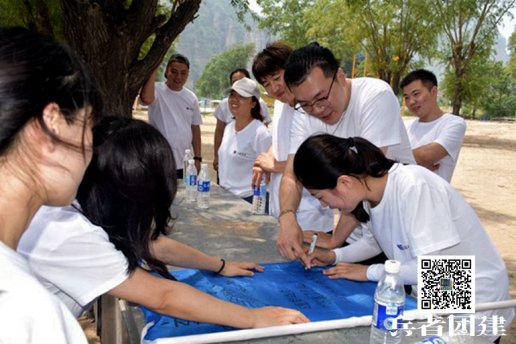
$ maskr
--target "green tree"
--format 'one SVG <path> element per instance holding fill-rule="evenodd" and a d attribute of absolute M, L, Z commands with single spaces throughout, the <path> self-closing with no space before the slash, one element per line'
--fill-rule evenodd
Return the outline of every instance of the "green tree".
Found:
<path fill-rule="evenodd" d="M 489 61 L 488 68 L 484 69 L 483 74 L 486 79 L 485 86 L 481 88 L 481 92 L 477 92 L 479 106 L 491 117 L 513 117 L 516 113 L 516 84 L 515 79 L 510 72 L 508 66 L 504 66 L 502 62 Z"/>
<path fill-rule="evenodd" d="M 229 75 L 235 68 L 246 68 L 252 55 L 253 55 L 255 48 L 253 43 L 247 44 L 239 44 L 235 45 L 231 48 L 224 51 L 210 60 L 204 69 L 199 80 L 196 82 L 196 92 L 199 96 L 218 99 L 222 97 L 225 91 L 229 86 Z"/>
<path fill-rule="evenodd" d="M 316 1 L 312 0 L 256 0 L 262 9 L 262 14 L 259 21 L 259 27 L 263 29 L 267 29 L 279 39 L 284 42 L 294 47 L 306 45 L 310 41 L 306 34 L 308 26 L 306 22 L 306 15 Z"/>
<path fill-rule="evenodd" d="M 259 1 L 263 8 L 262 26 L 268 28 L 282 39 L 297 47 L 314 40 L 330 48 L 339 59 L 349 64 L 355 54 L 368 55 L 368 74 L 382 79 L 391 84 L 397 94 L 399 80 L 406 72 L 415 56 L 431 56 L 438 36 L 438 18 L 432 15 L 429 4 L 430 0 L 321 0 L 317 1 L 289 0 L 280 1 L 263 0 Z"/>
<path fill-rule="evenodd" d="M 516 30 L 515 32 L 514 30 L 509 39 L 508 46 L 510 53 L 509 70 L 512 77 L 516 79 Z"/>
<path fill-rule="evenodd" d="M 450 79 L 449 89 L 453 91 L 449 95 L 454 114 L 459 115 L 466 91 L 469 77 L 472 70 L 471 66 L 476 55 L 485 53 L 485 49 L 490 50 L 498 33 L 497 26 L 508 12 L 516 4 L 516 0 L 447 0 L 431 2 L 433 10 L 436 16 L 442 19 L 442 27 L 444 35 L 440 50 L 443 58 L 454 77 Z"/>
<path fill-rule="evenodd" d="M 154 0 L 127 0 L 123 1 L 111 0 L 99 1 L 88 0 L 0 0 L 0 25 L 22 25 L 37 31 L 47 33 L 64 40 L 75 49 L 90 66 L 104 95 L 107 114 L 131 116 L 131 108 L 140 88 L 154 70 L 158 67 L 177 36 L 182 32 L 186 25 L 194 20 L 201 4 L 201 0 L 169 0 L 164 7 L 159 5 L 164 1 Z M 238 15 L 243 16 L 248 6 L 248 0 L 230 0 Z M 140 54 L 146 44 L 150 46 L 142 58 Z"/>

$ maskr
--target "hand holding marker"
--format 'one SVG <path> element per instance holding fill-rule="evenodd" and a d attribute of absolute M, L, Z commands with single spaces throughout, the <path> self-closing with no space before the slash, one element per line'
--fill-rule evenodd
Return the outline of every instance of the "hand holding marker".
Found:
<path fill-rule="evenodd" d="M 315 232 L 312 236 L 312 240 L 310 244 L 309 250 L 308 251 L 308 255 L 312 254 L 314 252 L 316 245 L 318 237 L 318 236 Z M 305 269 L 308 269 L 312 267 L 306 266 L 305 265 Z"/>

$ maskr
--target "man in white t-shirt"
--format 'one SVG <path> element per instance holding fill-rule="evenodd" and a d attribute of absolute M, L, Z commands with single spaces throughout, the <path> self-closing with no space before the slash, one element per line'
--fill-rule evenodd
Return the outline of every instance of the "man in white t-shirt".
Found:
<path fill-rule="evenodd" d="M 214 136 L 214 154 L 213 167 L 218 173 L 218 151 L 223 138 L 224 130 L 227 124 L 234 120 L 233 116 L 229 109 L 228 102 L 228 98 L 226 96 L 215 110 L 213 114 L 217 121 Z M 237 68 L 230 73 L 230 85 L 244 77 L 251 78 L 247 69 L 243 68 Z M 267 105 L 261 97 L 259 98 L 261 113 L 264 118 L 263 122 L 266 126 L 272 122 Z"/>
<path fill-rule="evenodd" d="M 431 71 L 419 69 L 408 74 L 401 82 L 400 87 L 403 91 L 403 96 L 409 110 L 419 118 L 407 125 L 407 130 L 416 162 L 434 172 L 446 180 L 450 182 L 456 165 L 466 130 L 466 123 L 461 117 L 442 111 L 437 103 L 438 89 L 437 78 Z"/>
<path fill-rule="evenodd" d="M 195 94 L 184 86 L 188 78 L 190 65 L 188 59 L 180 54 L 174 54 L 170 58 L 165 71 L 166 82 L 155 83 L 155 73 L 153 73 L 144 85 L 140 94 L 141 102 L 145 105 L 149 105 L 149 123 L 156 127 L 165 137 L 172 148 L 177 170 L 177 178 L 183 178 L 183 159 L 186 149 L 193 149 L 195 164 L 199 172 L 202 159 L 201 152 L 201 136 L 200 125 L 202 121 L 198 100 Z"/>
<path fill-rule="evenodd" d="M 311 265 L 302 247 L 303 235 L 295 217 L 295 213 L 298 207 L 302 188 L 293 171 L 293 162 L 294 154 L 303 141 L 314 133 L 323 132 L 342 137 L 358 136 L 366 138 L 382 149 L 389 158 L 405 163 L 415 163 L 404 124 L 400 115 L 399 103 L 390 86 L 381 80 L 369 78 L 348 79 L 330 50 L 320 46 L 316 42 L 296 50 L 291 54 L 285 66 L 284 78 L 288 87 L 294 95 L 297 104 L 296 108 L 307 113 L 294 116 L 290 136 L 290 151 L 280 188 L 280 213 L 279 218 L 280 230 L 277 241 L 278 250 L 283 257 L 293 260 L 301 258 L 307 267 Z M 347 214 L 342 214 L 340 222 L 344 233 L 346 224 L 353 221 L 345 221 Z"/>
<path fill-rule="evenodd" d="M 254 57 L 252 69 L 254 77 L 266 90 L 269 95 L 277 100 L 275 102 L 272 129 L 272 145 L 268 152 L 260 154 L 255 163 L 255 168 L 265 172 L 271 173 L 270 186 L 270 209 L 269 214 L 277 218 L 280 214 L 279 195 L 280 183 L 289 153 L 289 135 L 293 119 L 296 115 L 294 110 L 295 100 L 293 95 L 286 86 L 283 77 L 285 63 L 292 51 L 291 47 L 280 42 L 273 42 Z M 334 229 L 333 210 L 327 207 L 323 207 L 307 190 L 303 188 L 302 195 L 296 214 L 296 218 L 302 230 L 314 230 L 328 232 Z M 260 178 L 258 175 L 254 178 L 259 182 Z"/>

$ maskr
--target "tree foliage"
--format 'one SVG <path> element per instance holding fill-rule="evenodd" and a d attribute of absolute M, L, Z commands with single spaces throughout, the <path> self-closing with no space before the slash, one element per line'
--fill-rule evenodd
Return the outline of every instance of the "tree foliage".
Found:
<path fill-rule="evenodd" d="M 513 31 L 513 32 L 510 37 L 508 45 L 508 48 L 510 52 L 509 69 L 509 71 L 512 76 L 512 77 L 516 79 L 516 31 Z"/>
<path fill-rule="evenodd" d="M 257 0 L 257 4 L 261 5 L 262 11 L 259 27 L 268 30 L 282 41 L 295 47 L 297 47 L 308 44 L 311 39 L 306 35 L 309 24 L 306 20 L 306 16 L 316 1 L 312 0 Z"/>
<path fill-rule="evenodd" d="M 453 109 L 453 113 L 459 115 L 470 75 L 474 59 L 478 54 L 485 55 L 485 50 L 490 51 L 494 41 L 498 34 L 497 26 L 508 12 L 516 4 L 516 0 L 447 0 L 445 1 L 432 1 L 432 8 L 437 16 L 442 19 L 442 31 L 445 38 L 441 46 L 442 58 L 446 62 L 449 71 L 453 72 L 454 78 L 450 79 L 450 85 L 453 81 L 453 92 L 449 95 Z"/>
<path fill-rule="evenodd" d="M 396 94 L 401 76 L 406 73 L 412 60 L 416 54 L 430 56 L 436 41 L 435 31 L 437 23 L 430 13 L 427 0 L 323 0 L 316 3 L 311 13 L 308 32 L 314 36 L 322 37 L 321 41 L 327 43 L 335 53 L 349 58 L 358 53 L 367 54 L 371 75 L 389 82 Z"/>
<path fill-rule="evenodd" d="M 255 47 L 253 43 L 247 44 L 238 44 L 214 57 L 210 60 L 204 69 L 202 74 L 196 85 L 196 92 L 199 96 L 218 99 L 222 98 L 226 89 L 230 86 L 229 79 L 229 74 L 237 68 L 247 68 L 251 57 L 254 53 Z"/>
<path fill-rule="evenodd" d="M 516 117 L 516 80 L 510 72 L 508 67 L 503 66 L 502 62 L 498 62 L 490 61 L 490 66 L 484 70 L 484 76 L 488 80 L 485 85 L 478 94 L 479 98 L 479 106 L 491 117 Z"/>
<path fill-rule="evenodd" d="M 187 24 L 195 19 L 202 0 L 170 0 L 166 2 L 157 0 L 107 0 L 103 1 L 87 0 L 0 0 L 0 25 L 22 25 L 34 30 L 52 35 L 65 41 L 75 49 L 91 68 L 99 84 L 105 100 L 106 113 L 114 115 L 131 116 L 131 107 L 142 85 L 160 64 L 176 38 L 183 30 Z M 247 11 L 248 0 L 230 0 L 239 16 Z"/>

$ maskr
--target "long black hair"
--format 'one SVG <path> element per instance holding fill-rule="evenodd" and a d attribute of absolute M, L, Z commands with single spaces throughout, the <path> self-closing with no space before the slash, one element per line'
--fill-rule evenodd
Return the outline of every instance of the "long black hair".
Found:
<path fill-rule="evenodd" d="M 368 176 L 379 178 L 386 174 L 395 162 L 387 158 L 380 149 L 367 140 L 360 137 L 348 138 L 342 138 L 327 134 L 319 134 L 305 140 L 296 153 L 294 159 L 294 172 L 297 178 L 305 188 L 319 190 L 336 188 L 338 178 L 342 175 L 347 175 L 360 179 L 364 179 Z M 369 217 L 361 202 L 351 213 L 361 222 L 367 222 Z"/>
<path fill-rule="evenodd" d="M 74 145 L 63 141 L 46 126 L 43 117 L 43 109 L 50 103 L 57 103 L 68 125 L 74 123 L 77 119 L 78 110 L 88 106 L 92 107 L 91 118 L 94 122 L 101 115 L 101 98 L 99 90 L 90 70 L 67 45 L 56 42 L 52 38 L 18 27 L 0 28 L 0 156 L 8 151 L 16 140 L 17 135 L 28 122 L 33 119 L 37 120 L 44 131 L 56 141 L 70 146 Z M 84 137 L 86 121 L 83 125 L 83 147 L 75 147 L 84 152 Z"/>
<path fill-rule="evenodd" d="M 154 258 L 151 254 L 149 246 L 150 241 L 157 239 L 160 234 L 167 234 L 167 225 L 171 217 L 169 210 L 175 197 L 177 186 L 176 168 L 172 151 L 167 141 L 158 130 L 141 120 L 119 117 L 106 117 L 93 128 L 94 155 L 77 193 L 77 199 L 85 216 L 108 233 L 109 239 L 127 258 L 129 272 L 134 271 L 143 261 L 152 270 L 167 278 L 171 278 L 164 263 Z"/>

